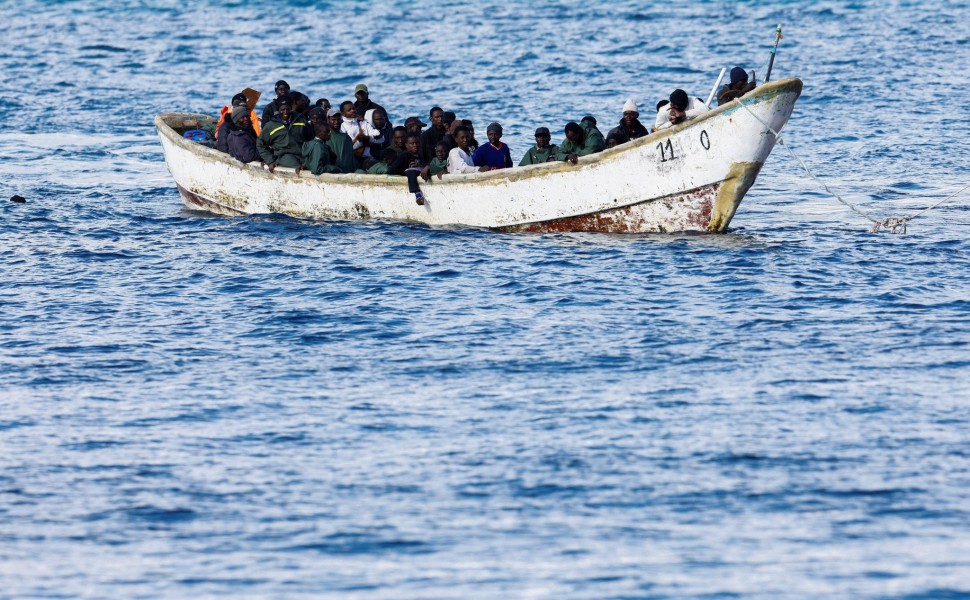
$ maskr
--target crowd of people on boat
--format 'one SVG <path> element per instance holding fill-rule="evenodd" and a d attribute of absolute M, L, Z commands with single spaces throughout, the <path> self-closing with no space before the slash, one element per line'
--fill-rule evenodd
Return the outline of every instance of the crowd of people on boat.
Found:
<path fill-rule="evenodd" d="M 257 115 L 255 108 L 260 93 L 248 89 L 233 97 L 230 104 L 221 110 L 215 133 L 215 148 L 244 163 L 260 161 L 272 172 L 279 166 L 308 171 L 315 175 L 323 173 L 362 173 L 406 176 L 418 205 L 424 202 L 418 179 L 510 168 L 515 165 L 508 145 L 502 142 L 503 127 L 495 121 L 486 127 L 487 144 L 479 144 L 473 122 L 436 106 L 429 110 L 430 126 L 415 115 L 407 118 L 402 126 L 393 126 L 385 109 L 371 99 L 367 84 L 357 84 L 353 100 L 342 101 L 335 109 L 327 98 L 321 98 L 311 105 L 309 97 L 280 80 L 275 85 L 276 97 Z M 524 166 L 556 161 L 577 162 L 579 157 L 599 152 L 694 118 L 710 110 L 704 101 L 678 89 L 657 104 L 654 122 L 649 128 L 639 121 L 639 107 L 632 98 L 622 106 L 620 122 L 604 136 L 598 127 L 596 118 L 590 115 L 564 125 L 562 143 L 553 144 L 550 131 L 546 126 L 535 129 L 535 145 L 528 149 L 517 164 Z M 729 82 L 718 92 L 718 106 L 743 95 L 755 87 L 755 80 L 742 67 L 734 67 Z"/>

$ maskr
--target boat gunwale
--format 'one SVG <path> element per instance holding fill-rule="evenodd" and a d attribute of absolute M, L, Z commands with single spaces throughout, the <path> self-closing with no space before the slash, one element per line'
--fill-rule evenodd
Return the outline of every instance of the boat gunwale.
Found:
<path fill-rule="evenodd" d="M 710 110 L 693 119 L 655 132 L 594 154 L 579 157 L 576 165 L 563 161 L 558 161 L 491 171 L 458 175 L 446 175 L 438 181 L 442 183 L 503 183 L 533 178 L 595 165 L 600 162 L 656 142 L 721 115 L 736 111 L 740 106 L 733 102 Z M 169 120 L 216 121 L 212 116 L 200 114 L 171 111 L 160 113 L 154 120 L 154 124 L 159 133 L 178 146 L 207 159 L 212 159 L 268 177 L 282 176 L 287 178 L 315 182 L 349 185 L 357 184 L 403 186 L 407 184 L 407 179 L 399 176 L 354 173 L 315 175 L 304 169 L 298 175 L 293 168 L 279 167 L 272 174 L 263 166 L 256 163 L 243 163 L 220 151 L 186 139 L 177 133 Z M 800 96 L 803 84 L 798 78 L 789 78 L 763 84 L 740 98 L 744 105 L 767 101 L 783 93 L 793 90 Z M 434 185 L 436 177 L 425 183 Z"/>

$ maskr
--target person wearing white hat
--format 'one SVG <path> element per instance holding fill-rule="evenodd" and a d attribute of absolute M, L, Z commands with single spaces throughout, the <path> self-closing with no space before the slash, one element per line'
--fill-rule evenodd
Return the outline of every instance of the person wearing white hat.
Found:
<path fill-rule="evenodd" d="M 622 108 L 622 117 L 619 122 L 618 126 L 608 132 L 607 138 L 615 138 L 619 144 L 648 135 L 648 130 L 638 121 L 639 111 L 636 103 L 632 98 L 628 98 Z"/>

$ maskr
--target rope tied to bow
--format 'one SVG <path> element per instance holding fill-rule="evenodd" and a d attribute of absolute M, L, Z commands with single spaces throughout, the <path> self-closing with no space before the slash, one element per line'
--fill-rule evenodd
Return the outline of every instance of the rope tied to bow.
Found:
<path fill-rule="evenodd" d="M 781 135 L 784 126 L 777 131 L 757 115 L 745 104 L 738 97 L 732 101 L 745 110 L 775 136 L 776 142 L 782 145 L 811 178 L 827 192 L 848 208 L 872 223 L 870 233 L 877 233 L 882 229 L 887 229 L 893 234 L 907 234 L 907 226 L 910 221 L 954 198 L 970 188 L 970 183 L 947 197 L 909 216 L 895 217 L 880 220 L 873 217 L 846 200 L 831 189 L 807 166 L 803 160 L 794 153 Z"/>

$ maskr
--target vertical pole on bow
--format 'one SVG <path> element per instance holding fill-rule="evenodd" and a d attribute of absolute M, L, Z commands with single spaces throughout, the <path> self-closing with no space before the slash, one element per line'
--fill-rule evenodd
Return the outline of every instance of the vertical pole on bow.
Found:
<path fill-rule="evenodd" d="M 706 102 L 706 106 L 710 107 L 712 102 L 716 95 L 722 81 L 727 70 L 727 67 L 722 68 L 718 77 L 708 97 Z"/>
<path fill-rule="evenodd" d="M 778 23 L 776 30 L 776 37 L 774 45 L 771 51 L 769 62 L 765 76 L 764 83 L 768 83 L 770 79 L 772 69 L 778 46 L 782 38 L 783 40 L 782 29 L 782 25 Z"/>

